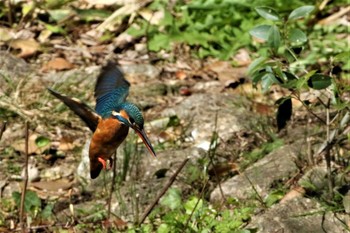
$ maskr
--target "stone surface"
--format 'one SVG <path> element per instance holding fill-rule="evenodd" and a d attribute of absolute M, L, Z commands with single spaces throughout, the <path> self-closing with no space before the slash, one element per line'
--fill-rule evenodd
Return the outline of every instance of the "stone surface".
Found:
<path fill-rule="evenodd" d="M 274 232 L 293 233 L 343 233 L 348 232 L 341 221 L 348 223 L 350 219 L 350 216 L 340 215 L 336 215 L 333 213 L 324 211 L 318 203 L 312 199 L 302 198 L 296 198 L 286 202 L 277 204 L 272 207 L 265 212 L 252 218 L 251 223 L 245 229 L 257 229 L 257 233 L 270 233 Z"/>
<path fill-rule="evenodd" d="M 294 174 L 298 173 L 298 169 L 294 161 L 300 150 L 300 145 L 296 145 L 295 144 L 281 147 L 272 152 L 248 168 L 242 173 L 228 180 L 221 184 L 221 188 L 225 197 L 233 197 L 239 199 L 246 199 L 255 195 L 254 187 L 262 198 L 266 197 L 273 183 L 277 181 L 286 180 Z M 222 200 L 221 193 L 218 186 L 211 194 L 210 201 L 215 202 Z"/>
<path fill-rule="evenodd" d="M 162 113 L 163 116 L 178 116 L 185 124 L 189 124 L 188 132 L 190 137 L 196 146 L 203 149 L 208 149 L 214 130 L 218 133 L 220 139 L 225 141 L 229 139 L 232 134 L 242 129 L 243 125 L 244 114 L 245 112 L 242 106 L 237 108 L 237 99 L 234 95 L 226 93 L 210 94 L 211 95 L 198 93 L 188 97 L 172 108 L 165 109 Z"/>

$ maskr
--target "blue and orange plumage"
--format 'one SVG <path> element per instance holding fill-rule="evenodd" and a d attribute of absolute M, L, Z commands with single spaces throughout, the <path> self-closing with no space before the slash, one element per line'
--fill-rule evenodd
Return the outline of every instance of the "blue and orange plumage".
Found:
<path fill-rule="evenodd" d="M 65 96 L 49 88 L 50 93 L 62 101 L 82 119 L 93 132 L 89 150 L 90 166 L 90 175 L 92 179 L 97 178 L 102 169 L 106 167 L 106 161 L 111 159 L 111 157 L 119 146 L 125 139 L 128 133 L 129 128 L 133 128 L 140 137 L 152 155 L 156 156 L 155 152 L 144 130 L 144 119 L 139 109 L 133 104 L 126 101 L 129 91 L 130 85 L 121 72 L 114 63 L 109 62 L 102 70 L 96 82 L 95 91 L 96 104 L 95 111 L 85 104 L 76 99 Z"/>

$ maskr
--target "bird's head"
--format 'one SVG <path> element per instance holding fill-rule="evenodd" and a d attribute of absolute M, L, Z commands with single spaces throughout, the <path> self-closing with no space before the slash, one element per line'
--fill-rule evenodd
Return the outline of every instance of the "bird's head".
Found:
<path fill-rule="evenodd" d="M 131 103 L 125 102 L 120 105 L 116 110 L 117 111 L 112 111 L 112 116 L 116 118 L 118 120 L 123 124 L 133 129 L 138 135 L 142 140 L 151 154 L 155 157 L 156 157 L 155 151 L 154 150 L 144 130 L 144 120 L 141 111 L 135 105 Z"/>

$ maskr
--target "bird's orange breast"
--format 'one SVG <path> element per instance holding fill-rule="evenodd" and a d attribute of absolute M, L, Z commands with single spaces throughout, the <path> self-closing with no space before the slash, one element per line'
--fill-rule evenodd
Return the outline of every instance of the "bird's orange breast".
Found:
<path fill-rule="evenodd" d="M 92 137 L 90 145 L 89 154 L 90 160 L 95 160 L 99 157 L 105 160 L 109 159 L 116 150 L 119 145 L 124 141 L 128 133 L 128 127 L 121 123 L 117 120 L 112 118 L 108 118 L 106 119 L 101 119 L 98 124 L 97 128 L 94 133 Z"/>

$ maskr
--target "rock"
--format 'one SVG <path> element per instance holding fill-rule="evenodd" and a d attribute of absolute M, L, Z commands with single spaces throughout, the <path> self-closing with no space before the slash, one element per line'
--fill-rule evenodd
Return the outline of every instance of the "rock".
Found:
<path fill-rule="evenodd" d="M 162 116 L 172 116 L 177 115 L 181 120 L 185 122 L 184 124 L 190 124 L 188 131 L 191 133 L 188 136 L 192 138 L 194 144 L 198 147 L 208 149 L 208 145 L 210 145 L 211 140 L 214 130 L 218 133 L 220 139 L 226 141 L 231 137 L 233 133 L 242 129 L 244 124 L 248 121 L 243 122 L 241 119 L 246 118 L 244 115 L 245 112 L 243 108 L 235 106 L 235 101 L 237 100 L 237 96 L 225 93 L 211 94 L 212 95 L 197 93 L 199 94 L 194 94 L 185 99 L 179 104 L 172 108 L 168 108 L 162 112 Z M 242 107 L 242 104 L 238 105 Z"/>
<path fill-rule="evenodd" d="M 342 233 L 348 232 L 344 226 L 344 222 L 348 222 L 350 218 L 349 216 L 339 214 L 335 215 L 334 213 L 323 210 L 317 202 L 311 199 L 303 198 L 296 198 L 283 203 L 279 203 L 273 206 L 261 215 L 254 216 L 246 229 L 257 229 L 256 233 L 269 233 L 273 232 L 294 233 L 321 233 L 325 232 L 334 233 Z"/>
<path fill-rule="evenodd" d="M 158 77 L 159 77 L 161 70 L 158 68 L 152 65 L 148 64 L 126 64 L 121 66 L 122 71 L 124 72 L 126 76 L 130 76 L 130 80 L 128 79 L 129 81 L 133 81 L 146 78 L 147 79 L 155 79 Z"/>
<path fill-rule="evenodd" d="M 54 180 L 68 177 L 74 174 L 74 169 L 75 165 L 66 163 L 61 164 L 61 165 L 45 169 L 41 172 L 41 179 L 48 180 Z"/>
<path fill-rule="evenodd" d="M 38 169 L 35 164 L 30 163 L 29 165 L 28 163 L 28 180 L 29 182 L 33 182 L 39 180 L 40 178 L 40 174 Z M 23 168 L 21 175 L 21 178 L 24 179 L 24 176 L 25 172 Z"/>
<path fill-rule="evenodd" d="M 327 171 L 325 166 L 316 166 L 314 167 L 313 167 L 302 176 L 298 182 L 299 185 L 303 187 L 306 191 L 319 192 L 323 190 L 323 191 L 327 191 L 328 190 L 327 185 L 328 187 L 327 180 Z"/>
<path fill-rule="evenodd" d="M 275 150 L 248 168 L 241 174 L 230 179 L 221 184 L 222 191 L 225 196 L 240 199 L 246 199 L 254 195 L 255 195 L 255 189 L 263 199 L 268 195 L 271 186 L 277 181 L 286 180 L 294 174 L 298 172 L 298 168 L 294 162 L 295 158 L 300 152 L 300 143 L 292 145 L 287 145 Z M 212 202 L 219 202 L 222 198 L 220 188 L 218 187 L 211 193 L 210 200 Z M 254 185 L 254 188 L 251 186 Z"/>
<path fill-rule="evenodd" d="M 343 203 L 344 209 L 347 214 L 350 214 L 350 191 L 346 192 L 348 193 L 343 197 Z"/>
<path fill-rule="evenodd" d="M 88 139 L 85 144 L 81 153 L 81 159 L 77 169 L 77 175 L 78 179 L 82 182 L 88 182 L 91 180 L 90 175 L 89 155 L 89 153 L 90 139 Z"/>

